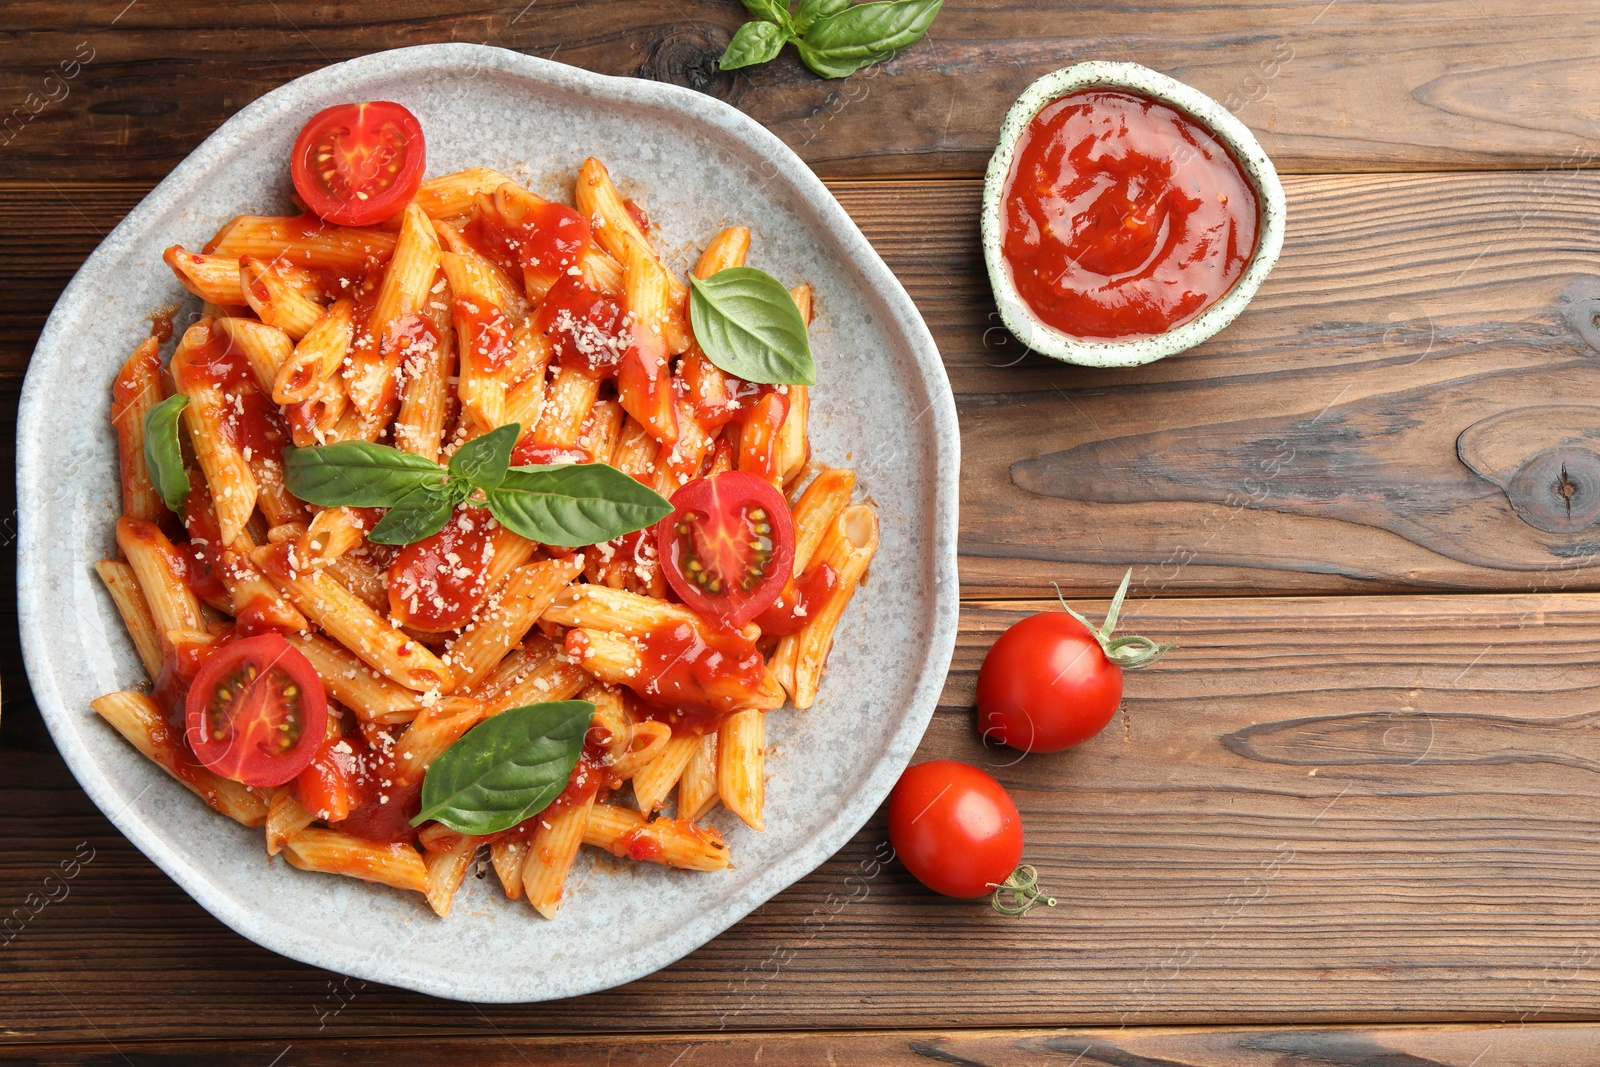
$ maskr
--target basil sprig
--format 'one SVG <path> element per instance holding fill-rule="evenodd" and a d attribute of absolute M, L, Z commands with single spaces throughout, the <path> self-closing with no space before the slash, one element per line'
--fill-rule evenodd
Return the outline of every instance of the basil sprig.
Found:
<path fill-rule="evenodd" d="M 319 447 L 284 449 L 285 483 L 290 492 L 303 501 L 325 507 L 381 507 L 390 509 L 367 537 L 372 542 L 401 545 L 415 543 L 441 530 L 459 504 L 488 508 L 498 522 L 528 539 L 565 548 L 600 543 L 649 526 L 672 512 L 669 501 L 614 467 L 601 463 L 511 467 L 510 460 L 521 426 L 511 423 L 462 445 L 452 456 L 448 467 L 384 445 L 355 441 Z"/>
<path fill-rule="evenodd" d="M 750 382 L 769 384 L 815 384 L 815 366 L 809 346 L 805 322 L 789 291 L 767 273 L 751 267 L 726 268 L 703 280 L 691 275 L 690 317 L 695 338 L 711 362 L 723 371 Z"/>
<path fill-rule="evenodd" d="M 411 822 L 414 827 L 432 819 L 463 834 L 484 835 L 507 830 L 544 809 L 564 790 L 581 753 L 596 705 L 587 701 L 569 700 L 521 706 L 502 712 L 472 728 L 432 762 L 423 781 L 420 812 Z"/>
<path fill-rule="evenodd" d="M 739 27 L 720 61 L 720 69 L 730 70 L 768 62 L 777 56 L 785 44 L 794 41 L 804 63 L 823 78 L 844 78 L 862 67 L 891 57 L 921 39 L 942 7 L 942 0 L 884 0 L 851 6 L 848 0 L 801 0 L 792 15 L 785 0 L 744 0 L 745 7 L 758 18 Z"/>
<path fill-rule="evenodd" d="M 144 455 L 151 482 L 167 507 L 173 512 L 182 513 L 191 484 L 182 456 L 178 428 L 179 417 L 189 400 L 183 394 L 175 394 L 153 406 L 147 413 L 144 424 Z"/>

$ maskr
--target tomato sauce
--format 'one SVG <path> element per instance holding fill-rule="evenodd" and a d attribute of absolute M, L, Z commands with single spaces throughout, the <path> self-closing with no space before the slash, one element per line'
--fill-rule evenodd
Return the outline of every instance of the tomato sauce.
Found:
<path fill-rule="evenodd" d="M 820 562 L 807 570 L 801 578 L 789 584 L 772 605 L 756 616 L 755 621 L 765 635 L 782 636 L 798 633 L 827 601 L 838 587 L 838 575 L 827 562 Z"/>
<path fill-rule="evenodd" d="M 352 774 L 340 787 L 351 791 L 345 801 L 349 806 L 348 815 L 336 825 L 337 829 L 367 840 L 382 842 L 411 842 L 417 833 L 409 822 L 420 811 L 421 775 L 415 782 L 401 777 L 396 756 L 396 744 L 388 731 L 375 731 L 376 744 L 358 731 L 343 738 L 353 757 Z"/>
<path fill-rule="evenodd" d="M 756 648 L 737 634 L 710 633 L 684 622 L 651 630 L 636 639 L 640 652 L 639 682 L 631 687 L 647 708 L 646 717 L 699 733 L 707 731 L 728 714 L 749 705 L 753 695 L 763 690 L 765 660 Z"/>
<path fill-rule="evenodd" d="M 277 404 L 257 388 L 247 357 L 219 329 L 213 328 L 205 344 L 189 349 L 173 370 L 180 390 L 186 393 L 197 387 L 209 386 L 220 391 L 225 401 L 221 414 L 221 428 L 224 435 L 253 464 L 270 463 L 281 469 L 283 448 L 289 440 L 289 428 Z"/>
<path fill-rule="evenodd" d="M 513 352 L 511 341 L 513 329 L 508 319 L 498 307 L 468 296 L 458 296 L 454 299 L 453 314 L 462 334 L 462 352 L 470 367 L 486 375 L 491 375 L 503 369 L 510 362 Z"/>
<path fill-rule="evenodd" d="M 514 263 L 548 277 L 564 273 L 579 262 L 591 243 L 591 228 L 588 219 L 571 207 L 549 201 L 531 204 L 519 218 L 506 217 L 506 212 L 516 210 L 517 204 L 507 200 L 494 218 L 482 214 L 482 239 L 497 244 Z"/>
<path fill-rule="evenodd" d="M 439 532 L 401 549 L 388 569 L 390 611 L 402 624 L 430 634 L 456 630 L 468 622 L 483 600 L 494 549 L 490 516 L 487 510 L 463 504 Z"/>
<path fill-rule="evenodd" d="M 618 840 L 613 850 L 617 855 L 624 855 L 633 861 L 650 861 L 659 858 L 664 849 L 654 834 L 650 825 L 646 824 L 626 831 Z"/>
<path fill-rule="evenodd" d="M 554 364 L 598 377 L 610 377 L 616 373 L 617 365 L 628 350 L 631 333 L 624 308 L 616 297 L 593 288 L 580 276 L 564 274 L 549 290 L 535 315 L 534 324 L 549 340 Z"/>
<path fill-rule="evenodd" d="M 546 465 L 588 463 L 594 462 L 595 457 L 585 449 L 575 446 L 562 446 L 537 443 L 531 432 L 521 437 L 513 450 L 511 460 L 513 466 Z"/>
<path fill-rule="evenodd" d="M 1019 294 L 1041 320 L 1073 337 L 1106 340 L 1152 336 L 1188 322 L 1224 295 L 1241 276 L 1257 244 L 1258 197 L 1240 166 L 1212 133 L 1184 114 L 1156 100 L 1117 90 L 1091 89 L 1067 95 L 1045 107 L 1022 133 L 1005 190 L 1003 251 Z"/>

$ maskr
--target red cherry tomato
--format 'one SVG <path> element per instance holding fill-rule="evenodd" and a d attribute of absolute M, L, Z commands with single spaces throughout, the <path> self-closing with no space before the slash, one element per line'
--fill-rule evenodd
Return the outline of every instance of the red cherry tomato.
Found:
<path fill-rule="evenodd" d="M 325 739 L 327 719 L 326 699 L 317 673 L 306 657 L 275 632 L 229 643 L 209 657 L 193 679 L 186 701 L 186 740 L 199 761 L 211 771 L 253 787 L 278 786 L 295 778 L 311 762 Z"/>
<path fill-rule="evenodd" d="M 933 891 L 952 897 L 973 898 L 989 895 L 1008 880 L 1021 861 L 1024 842 L 1021 818 L 1012 800 L 998 781 L 980 769 L 958 761 L 938 760 L 910 766 L 890 793 L 888 815 L 890 841 L 898 857 L 916 878 Z"/>
<path fill-rule="evenodd" d="M 670 499 L 675 511 L 655 526 L 658 551 L 668 583 L 684 603 L 705 618 L 717 620 L 730 629 L 743 626 L 777 599 L 791 575 L 794 546 L 793 522 L 786 502 L 772 485 L 743 471 L 730 471 L 688 482 Z"/>
<path fill-rule="evenodd" d="M 1126 577 L 1099 631 L 1068 612 L 1032 615 L 1011 626 L 991 647 L 980 670 L 977 686 L 978 727 L 984 737 L 1027 752 L 1057 752 L 1097 735 L 1113 718 L 1123 694 L 1123 669 L 1139 669 L 1155 661 L 1169 647 L 1137 636 L 1113 637 L 1112 632 L 1127 586 Z"/>
<path fill-rule="evenodd" d="M 379 101 L 336 105 L 314 115 L 298 135 L 291 158 L 291 176 L 296 190 L 310 211 L 330 223 L 353 226 L 372 225 L 397 215 L 411 200 L 420 186 L 425 166 L 425 145 L 420 123 L 410 111 L 395 102 Z"/>

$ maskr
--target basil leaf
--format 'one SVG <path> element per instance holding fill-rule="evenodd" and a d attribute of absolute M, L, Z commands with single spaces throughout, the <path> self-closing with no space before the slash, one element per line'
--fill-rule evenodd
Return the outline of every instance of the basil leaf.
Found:
<path fill-rule="evenodd" d="M 747 11 L 761 19 L 767 20 L 787 28 L 791 23 L 788 7 L 788 0 L 742 0 L 743 4 Z"/>
<path fill-rule="evenodd" d="M 303 501 L 321 506 L 394 507 L 415 489 L 425 486 L 441 487 L 446 479 L 446 470 L 430 460 L 393 448 L 362 441 L 349 441 L 327 446 L 306 448 L 286 447 L 284 453 L 284 478 L 288 491 Z"/>
<path fill-rule="evenodd" d="M 426 772 L 421 793 L 421 812 L 410 821 L 414 827 L 432 819 L 460 833 L 482 835 L 504 831 L 545 809 L 565 788 L 580 755 L 596 707 L 588 701 L 571 700 L 522 706 L 504 711 L 475 726 L 436 758 Z"/>
<path fill-rule="evenodd" d="M 182 458 L 178 429 L 179 415 L 189 401 L 183 394 L 174 394 L 152 407 L 146 415 L 144 426 L 144 457 L 153 486 L 171 512 L 181 513 L 191 486 L 190 480 Z"/>
<path fill-rule="evenodd" d="M 449 519 L 453 511 L 455 502 L 448 490 L 424 484 L 413 490 L 387 512 L 367 536 L 367 540 L 375 543 L 395 545 L 409 545 L 437 533 Z"/>
<path fill-rule="evenodd" d="M 846 8 L 821 18 L 811 24 L 798 44 L 802 59 L 814 71 L 824 77 L 834 78 L 846 76 L 863 66 L 888 58 L 921 39 L 941 9 L 942 0 L 884 0 Z"/>
<path fill-rule="evenodd" d="M 803 33 L 819 18 L 838 13 L 849 6 L 849 0 L 800 0 L 794 15 L 794 20 L 796 31 Z"/>
<path fill-rule="evenodd" d="M 598 544 L 651 525 L 673 512 L 671 504 L 654 491 L 614 467 L 599 463 L 510 468 L 501 484 L 488 494 L 488 508 L 496 520 L 519 535 L 541 543 L 566 547 Z"/>
<path fill-rule="evenodd" d="M 722 56 L 719 65 L 720 70 L 731 70 L 764 63 L 776 57 L 790 36 L 784 28 L 772 22 L 760 21 L 749 21 L 739 27 Z"/>
<path fill-rule="evenodd" d="M 452 479 L 467 483 L 470 487 L 489 491 L 499 485 L 509 467 L 511 454 L 521 431 L 520 424 L 512 423 L 501 427 L 465 443 L 451 456 L 448 473 Z"/>
<path fill-rule="evenodd" d="M 690 313 L 694 336 L 712 363 L 722 370 L 747 381 L 766 384 L 815 384 L 815 368 L 808 341 L 806 325 L 789 291 L 768 274 L 752 267 L 727 268 L 703 280 L 691 275 Z"/>

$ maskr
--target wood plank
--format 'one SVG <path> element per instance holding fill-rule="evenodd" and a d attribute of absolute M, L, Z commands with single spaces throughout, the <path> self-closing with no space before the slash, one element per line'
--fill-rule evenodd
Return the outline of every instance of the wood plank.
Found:
<path fill-rule="evenodd" d="M 523 1067 L 535 1063 L 552 1067 L 687 1067 L 748 1062 L 770 1067 L 815 1067 L 820 1064 L 871 1064 L 877 1067 L 927 1067 L 928 1063 L 976 1067 L 1171 1067 L 1188 1064 L 1222 1067 L 1462 1067 L 1514 1063 L 1522 1067 L 1568 1067 L 1586 1061 L 1600 1041 L 1600 1027 L 1590 1024 L 1541 1024 L 1530 1026 L 1215 1028 L 855 1031 L 603 1035 L 534 1038 L 494 1035 L 405 1041 L 404 1056 L 407 1067 L 451 1067 L 465 1062 L 481 1067 Z M 392 1060 L 397 1048 L 393 1040 L 332 1040 L 302 1037 L 292 1041 L 216 1042 L 198 1049 L 194 1042 L 118 1042 L 113 1052 L 132 1067 L 207 1067 L 218 1062 L 245 1067 L 329 1067 Z M 103 1042 L 69 1046 L 21 1046 L 0 1050 L 0 1063 L 44 1067 L 103 1067 L 111 1046 Z"/>
<path fill-rule="evenodd" d="M 818 80 L 789 51 L 776 62 L 749 72 L 718 73 L 716 61 L 745 12 L 727 1 L 656 0 L 608 7 L 602 20 L 581 0 L 545 0 L 535 5 L 399 0 L 369 10 L 297 0 L 248 0 L 240 3 L 13 0 L 0 48 L 0 178 L 160 177 L 227 117 L 266 91 L 326 64 L 388 48 L 440 41 L 490 43 L 600 71 L 686 84 L 735 104 L 781 136 L 818 170 L 830 176 L 981 174 L 1005 110 L 1027 84 L 1045 72 L 1085 59 L 1134 60 L 1190 82 L 1239 112 L 1286 171 L 1541 167 L 1600 152 L 1600 138 L 1587 118 L 1600 104 L 1589 43 L 1600 30 L 1600 11 L 1584 0 L 1478 0 L 1467 7 L 1424 0 L 1250 0 L 1222 5 L 1189 0 L 1150 6 L 1091 0 L 1045 5 L 1019 0 L 951 0 L 920 46 L 847 82 Z"/>
<path fill-rule="evenodd" d="M 1180 643 L 1169 659 L 1129 680 L 1123 715 L 1106 733 L 1070 753 L 1022 758 L 981 744 L 968 706 L 982 653 L 1002 627 L 1049 602 L 968 604 L 950 683 L 917 758 L 957 757 L 990 768 L 1014 794 L 1027 825 L 1027 858 L 1062 904 L 1016 921 L 926 893 L 895 863 L 878 863 L 885 832 L 881 814 L 825 866 L 683 961 L 620 990 L 547 1005 L 472 1008 L 334 977 L 248 945 L 205 914 L 107 825 L 44 744 L 0 748 L 0 830 L 9 861 L 0 868 L 0 919 L 15 917 L 0 986 L 6 1016 L 0 1044 L 203 1039 L 293 1042 L 299 1036 L 399 1038 L 629 1029 L 645 1018 L 659 1030 L 727 1030 L 1000 1027 L 1471 1021 L 1512 1023 L 1594 1019 L 1600 999 L 1594 919 L 1600 901 L 1599 743 L 1593 725 L 1599 700 L 1600 595 L 1165 599 L 1132 604 L 1130 626 Z M 43 879 L 85 848 L 94 852 L 61 892 Z M 5 724 L 34 716 L 21 693 L 13 693 Z"/>
<path fill-rule="evenodd" d="M 1600 588 L 1593 506 L 1600 501 L 1600 461 L 1591 438 L 1600 421 L 1600 331 L 1592 323 L 1600 298 L 1591 233 L 1600 208 L 1600 174 L 1520 174 L 1291 177 L 1288 250 L 1247 314 L 1216 340 L 1184 355 L 1130 371 L 1091 371 L 1024 354 L 1000 327 L 977 250 L 978 182 L 834 182 L 835 191 L 913 295 L 941 347 L 957 396 L 963 436 L 962 575 L 968 595 L 1048 596 L 1052 580 L 1070 593 L 1106 593 L 1131 563 L 1141 589 L 1177 594 L 1460 589 L 1544 590 Z M 0 264 L 0 429 L 14 406 L 23 363 L 51 304 L 77 263 L 136 200 L 136 186 L 53 184 L 0 186 L 0 241 L 41 250 Z M 1572 500 L 1552 492 L 1565 465 Z"/>

